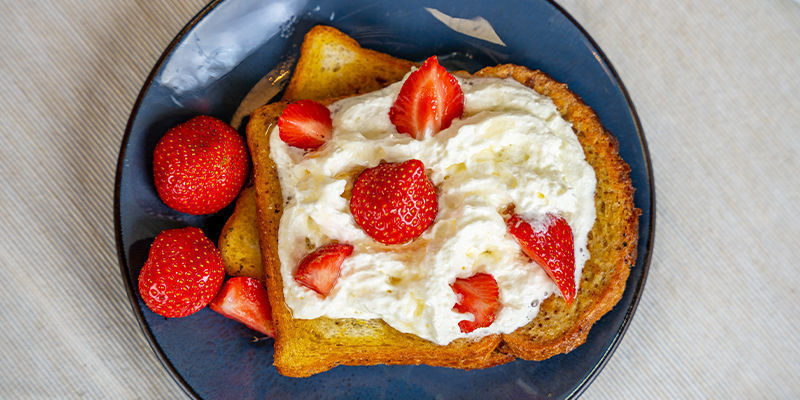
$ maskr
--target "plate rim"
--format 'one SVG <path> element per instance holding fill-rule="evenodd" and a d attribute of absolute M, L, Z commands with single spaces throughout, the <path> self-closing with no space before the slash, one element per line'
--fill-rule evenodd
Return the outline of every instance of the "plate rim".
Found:
<path fill-rule="evenodd" d="M 169 360 L 156 339 L 146 320 L 139 304 L 129 271 L 128 263 L 126 259 L 121 228 L 120 195 L 122 179 L 122 170 L 132 128 L 142 102 L 166 59 L 185 38 L 188 33 L 208 14 L 221 3 L 226 0 L 212 0 L 190 19 L 165 48 L 159 57 L 146 78 L 132 107 L 120 145 L 115 175 L 114 194 L 114 226 L 118 260 L 128 299 L 138 325 L 144 334 L 151 349 L 172 378 L 184 392 L 188 396 L 194 399 L 202 399 Z"/>
<path fill-rule="evenodd" d="M 608 69 L 617 85 L 621 91 L 633 120 L 636 133 L 640 141 L 645 170 L 650 189 L 649 204 L 650 214 L 648 236 L 646 241 L 644 258 L 642 262 L 642 274 L 634 289 L 632 301 L 627 310 L 620 326 L 608 347 L 594 367 L 566 398 L 573 399 L 579 397 L 590 385 L 604 368 L 619 345 L 628 328 L 637 309 L 647 280 L 654 242 L 656 217 L 655 183 L 649 149 L 642 125 L 629 93 L 621 78 L 609 59 L 594 39 L 573 16 L 553 0 L 544 0 L 548 2 L 568 19 L 588 41 L 603 63 L 608 66 Z"/>
<path fill-rule="evenodd" d="M 190 19 L 165 48 L 147 76 L 132 107 L 120 145 L 115 175 L 114 192 L 114 226 L 118 260 L 128 299 L 139 326 L 152 350 L 172 378 L 189 397 L 196 399 L 203 399 L 174 367 L 157 341 L 141 310 L 125 256 L 121 227 L 120 197 L 122 169 L 132 128 L 142 102 L 165 60 L 184 39 L 188 33 L 214 9 L 225 0 L 212 0 Z M 633 120 L 636 133 L 639 139 L 648 183 L 650 188 L 649 205 L 650 210 L 648 235 L 645 246 L 641 269 L 643 273 L 633 289 L 633 298 L 616 333 L 600 359 L 583 379 L 565 398 L 573 399 L 579 397 L 590 385 L 606 365 L 617 348 L 628 328 L 640 301 L 648 275 L 654 242 L 656 217 L 655 183 L 649 149 L 639 117 L 628 91 L 611 62 L 593 38 L 574 17 L 554 0 L 541 0 L 548 3 L 568 20 L 583 36 L 608 70 L 621 91 Z"/>

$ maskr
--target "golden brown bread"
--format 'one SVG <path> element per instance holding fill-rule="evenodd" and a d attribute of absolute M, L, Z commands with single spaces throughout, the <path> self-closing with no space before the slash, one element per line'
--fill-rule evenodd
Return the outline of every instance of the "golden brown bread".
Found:
<path fill-rule="evenodd" d="M 518 66 L 504 65 L 480 70 L 476 76 L 510 77 L 553 99 L 562 116 L 572 123 L 589 163 L 594 167 L 599 182 L 595 197 L 597 219 L 590 234 L 589 249 L 592 257 L 586 264 L 576 300 L 568 308 L 560 297 L 552 296 L 543 303 L 539 315 L 530 323 L 511 334 L 491 336 L 475 342 L 460 340 L 445 346 L 439 346 L 415 336 L 401 333 L 378 320 L 333 319 L 295 320 L 284 303 L 277 251 L 277 231 L 283 203 L 274 165 L 269 157 L 267 128 L 276 121 L 286 103 L 274 103 L 258 109 L 251 116 L 247 131 L 254 167 L 260 244 L 277 336 L 275 344 L 275 365 L 282 374 L 290 376 L 306 376 L 329 369 L 336 365 L 403 364 L 426 364 L 462 368 L 480 368 L 504 363 L 516 357 L 538 360 L 568 351 L 584 342 L 590 327 L 620 299 L 630 267 L 635 259 L 638 213 L 634 207 L 628 167 L 619 157 L 615 140 L 602 126 L 593 111 L 563 84 L 556 82 L 543 73 Z M 361 48 L 349 37 L 330 27 L 316 27 L 309 32 L 301 50 L 301 57 L 285 96 L 290 99 L 335 97 L 370 91 L 400 79 L 413 64 Z M 364 65 L 375 65 L 375 69 L 366 69 Z"/>
<path fill-rule="evenodd" d="M 233 214 L 229 218 L 223 228 L 218 242 L 226 272 L 229 276 L 244 276 L 253 278 L 263 282 L 264 278 L 263 266 L 261 260 L 261 251 L 258 243 L 257 214 L 254 186 L 249 186 L 244 188 L 237 199 Z"/>
<path fill-rule="evenodd" d="M 334 28 L 326 26 L 316 26 L 307 33 L 301 46 L 301 54 L 291 80 L 283 96 L 284 100 L 312 99 L 316 100 L 371 92 L 400 80 L 410 70 L 414 63 L 361 47 L 355 40 Z"/>
<path fill-rule="evenodd" d="M 252 114 L 247 127 L 249 145 L 254 163 L 255 183 L 257 194 L 259 237 L 267 287 L 276 333 L 274 363 L 280 373 L 289 376 L 301 377 L 324 371 L 338 365 L 407 364 L 423 364 L 471 369 L 488 367 L 512 360 L 512 356 L 493 352 L 501 340 L 500 335 L 490 335 L 478 341 L 459 339 L 446 346 L 440 346 L 411 334 L 401 333 L 380 320 L 337 319 L 321 318 L 310 320 L 293 319 L 291 312 L 284 302 L 283 284 L 277 250 L 278 227 L 283 209 L 283 200 L 275 166 L 269 155 L 268 129 L 276 120 L 288 102 L 278 102 L 259 108 Z"/>

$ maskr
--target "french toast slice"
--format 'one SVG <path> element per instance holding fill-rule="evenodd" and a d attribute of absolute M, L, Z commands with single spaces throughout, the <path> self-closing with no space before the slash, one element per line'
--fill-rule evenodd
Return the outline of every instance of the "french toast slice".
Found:
<path fill-rule="evenodd" d="M 514 356 L 494 351 L 500 339 L 499 334 L 479 341 L 462 341 L 449 346 L 438 346 L 412 335 L 399 332 L 380 321 L 318 319 L 313 321 L 296 320 L 298 326 L 289 333 L 281 334 L 281 326 L 276 325 L 276 335 L 287 340 L 275 340 L 276 365 L 282 374 L 292 376 L 305 376 L 326 370 L 338 364 L 364 365 L 381 363 L 437 365 L 468 369 L 489 367 L 513 360 Z M 373 91 L 400 80 L 416 64 L 360 47 L 353 39 L 337 30 L 326 26 L 317 26 L 308 32 L 301 47 L 301 55 L 283 99 L 320 99 L 346 96 Z M 258 269 L 251 267 L 252 261 L 260 257 L 273 260 L 263 263 L 278 266 L 277 249 L 270 240 L 258 247 L 259 236 L 276 237 L 282 199 L 274 172 L 265 179 L 260 179 L 261 164 L 274 168 L 269 159 L 268 142 L 265 137 L 248 134 L 248 140 L 254 162 L 255 187 L 266 188 L 265 181 L 270 180 L 274 187 L 259 194 L 258 209 L 267 211 L 259 214 L 259 230 L 255 228 L 251 210 L 256 208 L 256 198 L 245 192 L 238 198 L 234 213 L 225 225 L 220 241 L 220 248 L 229 271 L 242 267 L 245 273 Z M 267 132 L 267 122 L 273 123 L 287 103 L 281 102 L 262 107 L 251 115 L 247 131 Z M 283 304 L 281 281 L 270 282 L 269 275 L 265 275 L 270 294 L 280 293 L 280 299 L 270 299 L 272 304 Z M 273 307 L 273 320 L 278 320 L 289 311 Z M 334 350 L 327 360 L 322 356 L 322 346 L 327 346 Z M 343 346 L 350 347 L 349 359 L 338 349 Z M 344 340 L 319 340 L 320 336 L 336 337 Z M 291 340 L 292 346 L 284 345 L 293 336 L 299 336 Z M 266 150 L 262 156 L 257 156 L 258 149 Z"/>
<path fill-rule="evenodd" d="M 319 318 L 310 320 L 294 319 L 291 311 L 285 303 L 278 251 L 278 229 L 283 209 L 283 199 L 275 165 L 270 156 L 268 131 L 288 103 L 284 101 L 263 106 L 253 113 L 247 126 L 248 143 L 253 160 L 258 216 L 259 237 L 266 282 L 276 333 L 275 341 L 274 364 L 280 373 L 287 376 L 302 377 L 327 370 L 337 365 L 408 364 L 423 364 L 467 369 L 482 368 L 500 364 L 512 360 L 513 356 L 494 351 L 502 339 L 500 335 L 491 335 L 475 341 L 459 339 L 443 347 L 413 335 L 400 332 L 380 320 L 341 319 Z M 332 101 L 321 100 L 326 105 Z"/>
<path fill-rule="evenodd" d="M 572 123 L 588 161 L 595 170 L 598 182 L 595 198 L 597 218 L 590 234 L 589 247 L 591 258 L 585 265 L 576 301 L 567 307 L 560 297 L 552 296 L 544 302 L 537 317 L 527 325 L 510 334 L 489 336 L 477 341 L 458 340 L 446 346 L 439 346 L 412 335 L 400 333 L 379 320 L 336 319 L 320 318 L 312 320 L 294 319 L 283 300 L 283 289 L 277 250 L 277 234 L 283 202 L 275 167 L 269 156 L 268 128 L 275 123 L 286 102 L 273 103 L 257 109 L 251 116 L 247 132 L 254 167 L 260 248 L 276 329 L 275 364 L 279 372 L 288 376 L 307 376 L 339 365 L 402 364 L 425 364 L 470 369 L 498 365 L 518 357 L 537 361 L 568 351 L 584 342 L 590 327 L 618 301 L 622 294 L 629 269 L 635 259 L 639 212 L 634 207 L 628 167 L 618 155 L 616 141 L 602 126 L 594 112 L 563 84 L 556 82 L 543 73 L 512 64 L 482 69 L 475 75 L 512 78 L 551 98 L 564 118 Z M 316 99 L 333 98 L 372 91 L 402 78 L 414 64 L 362 48 L 349 37 L 331 27 L 315 27 L 306 36 L 298 63 L 284 99 L 312 98 Z M 235 212 L 231 219 L 245 218 Z M 364 65 L 376 65 L 374 69 L 363 68 Z"/>

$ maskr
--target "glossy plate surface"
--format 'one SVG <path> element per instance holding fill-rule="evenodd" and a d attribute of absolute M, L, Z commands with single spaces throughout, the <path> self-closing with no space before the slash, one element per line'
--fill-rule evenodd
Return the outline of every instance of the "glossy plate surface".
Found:
<path fill-rule="evenodd" d="M 165 51 L 145 83 L 131 115 L 121 149 L 116 178 L 115 209 L 116 236 L 121 269 L 135 313 L 156 354 L 189 396 L 204 398 L 342 398 L 556 398 L 577 396 L 585 389 L 610 356 L 631 320 L 646 279 L 654 231 L 654 189 L 649 157 L 637 115 L 622 84 L 605 56 L 582 28 L 557 5 L 547 0 L 515 1 L 376 1 L 372 0 L 319 2 L 305 1 L 226 0 L 212 2 L 187 25 Z M 514 63 L 542 70 L 567 85 L 598 113 L 604 125 L 619 140 L 621 156 L 630 164 L 637 208 L 641 209 L 638 258 L 628 280 L 625 293 L 618 305 L 592 328 L 586 343 L 572 352 L 541 362 L 517 361 L 487 370 L 467 371 L 421 366 L 339 367 L 303 380 L 279 376 L 272 366 L 272 340 L 251 343 L 252 331 L 205 308 L 190 317 L 168 320 L 149 311 L 138 296 L 136 280 L 154 236 L 161 230 L 189 225 L 200 227 L 215 241 L 232 207 L 212 216 L 197 217 L 173 212 L 159 201 L 151 178 L 152 152 L 158 139 L 172 126 L 198 114 L 208 114 L 228 121 L 250 88 L 275 67 L 291 63 L 305 32 L 317 23 L 335 26 L 367 47 L 412 60 L 421 60 L 432 54 L 440 55 L 445 66 L 473 71 L 490 64 Z"/>

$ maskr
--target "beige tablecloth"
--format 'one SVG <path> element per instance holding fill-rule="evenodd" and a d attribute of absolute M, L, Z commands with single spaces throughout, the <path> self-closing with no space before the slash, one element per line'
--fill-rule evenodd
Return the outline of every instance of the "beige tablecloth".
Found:
<path fill-rule="evenodd" d="M 800 398 L 800 313 L 798 260 L 800 256 L 800 3 L 791 0 L 699 1 L 590 1 L 564 0 L 559 2 L 590 32 L 614 64 L 637 106 L 649 144 L 657 186 L 657 232 L 649 279 L 637 313 L 617 352 L 585 393 L 585 398 Z M 0 322 L 0 398 L 179 398 L 185 395 L 158 362 L 137 325 L 126 296 L 115 253 L 112 210 L 115 164 L 127 117 L 145 77 L 163 49 L 186 22 L 205 5 L 205 0 L 103 1 L 99 0 L 29 1 L 0 1 Z"/>

